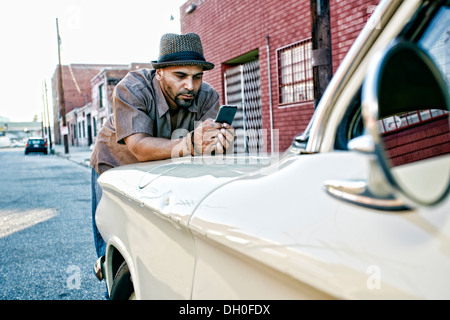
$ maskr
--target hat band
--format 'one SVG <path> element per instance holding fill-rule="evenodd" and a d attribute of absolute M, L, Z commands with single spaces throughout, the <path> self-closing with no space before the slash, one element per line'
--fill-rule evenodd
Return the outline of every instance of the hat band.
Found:
<path fill-rule="evenodd" d="M 178 52 L 170 54 L 167 54 L 158 58 L 158 63 L 170 62 L 175 61 L 192 61 L 190 60 L 206 61 L 204 57 L 200 54 L 196 52 L 190 51 L 185 51 L 183 52 Z"/>

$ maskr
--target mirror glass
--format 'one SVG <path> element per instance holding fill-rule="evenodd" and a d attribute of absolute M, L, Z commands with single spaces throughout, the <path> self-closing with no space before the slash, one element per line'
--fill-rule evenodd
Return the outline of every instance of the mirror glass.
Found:
<path fill-rule="evenodd" d="M 378 121 L 385 148 L 386 155 L 392 174 L 399 185 L 405 192 L 424 203 L 432 203 L 438 200 L 446 190 L 450 173 L 450 151 L 449 126 L 448 111 L 437 109 L 427 109 L 398 115 L 388 116 Z"/>
<path fill-rule="evenodd" d="M 449 8 L 444 6 L 440 9 L 417 45 L 410 42 L 399 42 L 390 49 L 382 60 L 379 72 L 377 93 L 378 105 L 378 119 L 377 124 L 382 143 L 386 164 L 390 168 L 391 180 L 411 199 L 422 204 L 434 204 L 443 198 L 449 189 L 450 171 L 450 133 L 449 110 L 450 48 L 450 17 Z"/>

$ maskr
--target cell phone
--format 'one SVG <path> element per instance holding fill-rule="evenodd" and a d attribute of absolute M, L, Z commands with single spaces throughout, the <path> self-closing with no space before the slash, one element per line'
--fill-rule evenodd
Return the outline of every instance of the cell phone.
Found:
<path fill-rule="evenodd" d="M 227 123 L 231 125 L 234 119 L 235 115 L 237 111 L 237 106 L 225 105 L 220 106 L 220 107 L 219 111 L 215 120 L 217 122 L 223 123 Z"/>

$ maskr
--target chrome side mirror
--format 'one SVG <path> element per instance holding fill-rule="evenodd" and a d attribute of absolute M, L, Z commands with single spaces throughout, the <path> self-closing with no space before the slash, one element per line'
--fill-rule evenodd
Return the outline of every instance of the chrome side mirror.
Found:
<path fill-rule="evenodd" d="M 362 110 L 367 134 L 372 137 L 374 154 L 386 181 L 394 196 L 411 207 L 422 205 L 428 206 L 437 204 L 448 195 L 450 188 L 450 133 L 449 114 L 450 104 L 449 89 L 437 66 L 424 50 L 411 42 L 396 42 L 383 53 L 371 67 L 363 84 L 362 97 Z"/>
<path fill-rule="evenodd" d="M 427 54 L 417 45 L 407 42 L 396 42 L 378 55 L 373 62 L 364 81 L 362 91 L 362 114 L 364 119 L 366 134 L 349 141 L 348 149 L 367 154 L 369 158 L 369 177 L 367 181 L 325 181 L 326 191 L 337 198 L 367 207 L 384 210 L 407 210 L 420 205 L 431 206 L 440 203 L 450 193 L 450 133 L 449 114 L 450 104 L 449 89 L 438 68 Z"/>

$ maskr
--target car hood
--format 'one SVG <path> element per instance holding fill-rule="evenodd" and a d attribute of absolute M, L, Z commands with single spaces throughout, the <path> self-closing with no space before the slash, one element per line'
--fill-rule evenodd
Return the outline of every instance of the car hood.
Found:
<path fill-rule="evenodd" d="M 187 226 L 191 215 L 205 197 L 222 186 L 233 181 L 244 177 L 259 176 L 270 171 L 273 166 L 278 166 L 279 158 L 277 154 L 271 157 L 251 157 L 237 156 L 215 157 L 189 157 L 127 165 L 108 170 L 101 175 L 98 181 L 104 192 L 113 192 L 143 207 L 148 207 L 153 213 L 164 216 L 170 219 Z"/>

